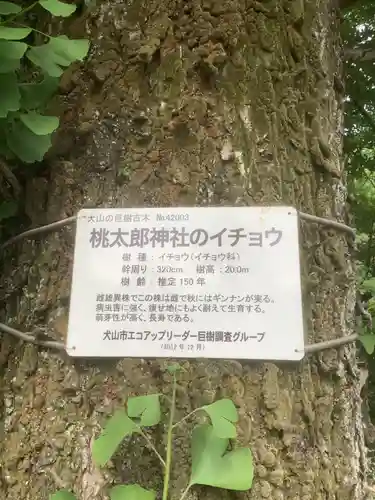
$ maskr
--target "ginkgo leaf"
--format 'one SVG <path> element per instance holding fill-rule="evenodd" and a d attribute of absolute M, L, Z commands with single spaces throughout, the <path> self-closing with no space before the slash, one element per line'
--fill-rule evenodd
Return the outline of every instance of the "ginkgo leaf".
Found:
<path fill-rule="evenodd" d="M 40 46 L 32 47 L 27 51 L 26 56 L 32 63 L 41 68 L 46 72 L 49 76 L 57 78 L 63 74 L 63 70 L 60 65 L 56 63 L 54 53 L 50 49 L 47 44 Z M 69 62 L 66 62 L 65 66 L 69 66 Z"/>
<path fill-rule="evenodd" d="M 21 12 L 22 8 L 18 5 L 15 4 L 11 2 L 4 1 L 0 1 L 0 15 L 5 15 L 16 14 L 20 12 Z"/>
<path fill-rule="evenodd" d="M 127 412 L 129 417 L 134 418 L 140 418 L 139 425 L 144 426 L 152 426 L 157 424 L 160 422 L 161 414 L 159 396 L 159 394 L 151 394 L 149 395 L 133 397 L 129 398 L 127 404 Z"/>
<path fill-rule="evenodd" d="M 20 119 L 34 134 L 39 135 L 47 135 L 52 133 L 58 128 L 59 124 L 59 118 L 52 116 L 45 116 L 33 111 L 26 114 L 20 114 Z"/>
<path fill-rule="evenodd" d="M 227 451 L 229 440 L 218 437 L 211 425 L 200 425 L 193 430 L 192 439 L 192 468 L 191 477 L 189 485 L 199 484 L 233 490 L 240 491 L 245 491 L 250 489 L 252 485 L 254 473 L 253 460 L 250 448 L 238 448 L 231 451 Z"/>
<path fill-rule="evenodd" d="M 33 163 L 36 161 L 42 161 L 46 152 L 51 148 L 51 135 L 37 135 L 35 134 L 19 120 L 15 120 L 7 130 L 6 132 L 8 148 L 25 163 Z"/>
<path fill-rule="evenodd" d="M 20 60 L 26 51 L 28 46 L 25 43 L 16 41 L 0 40 L 0 73 L 5 73 L 12 72 L 20 68 Z"/>
<path fill-rule="evenodd" d="M 77 61 L 82 61 L 86 56 L 88 52 L 89 46 L 89 41 L 84 39 L 70 39 L 64 35 L 56 37 L 51 37 L 49 44 L 48 44 L 55 53 L 62 56 L 71 62 Z"/>
<path fill-rule="evenodd" d="M 3 74 L 15 71 L 19 69 L 20 67 L 20 61 L 16 59 L 2 59 L 0 54 L 0 74 Z"/>
<path fill-rule="evenodd" d="M 9 112 L 18 111 L 20 104 L 20 93 L 17 84 L 17 78 L 15 73 L 8 73 L 4 74 L 0 74 L 0 87 L 1 91 L 0 96 L 0 118 L 5 118 Z"/>
<path fill-rule="evenodd" d="M 155 492 L 151 490 L 147 490 L 136 484 L 132 484 L 128 485 L 120 485 L 116 486 L 110 490 L 110 500 L 155 500 Z"/>
<path fill-rule="evenodd" d="M 59 79 L 45 75 L 43 81 L 36 83 L 25 83 L 19 84 L 19 88 L 21 95 L 21 107 L 24 109 L 35 109 L 39 108 L 48 102 L 48 101 L 54 94 L 58 89 L 59 83 Z"/>
<path fill-rule="evenodd" d="M 28 46 L 26 43 L 17 41 L 0 40 L 0 60 L 5 59 L 14 59 L 18 60 L 22 58 L 26 51 Z"/>
<path fill-rule="evenodd" d="M 203 406 L 201 409 L 207 412 L 210 417 L 215 434 L 222 438 L 236 438 L 236 427 L 232 424 L 238 422 L 238 412 L 233 402 L 229 399 L 221 399 L 209 405 Z"/>
<path fill-rule="evenodd" d="M 68 17 L 76 10 L 77 6 L 73 4 L 65 3 L 58 0 L 40 0 L 39 2 L 41 6 L 55 16 Z"/>
<path fill-rule="evenodd" d="M 375 335 L 373 334 L 365 334 L 363 335 L 359 335 L 358 339 L 362 344 L 368 355 L 374 354 L 373 353 L 375 349 Z"/>
<path fill-rule="evenodd" d="M 2 26 L 0 26 L 0 39 L 11 40 L 20 40 L 25 38 L 32 32 L 31 28 L 17 28 Z"/>
<path fill-rule="evenodd" d="M 137 431 L 137 426 L 128 416 L 125 411 L 121 409 L 122 410 L 117 410 L 109 420 L 98 438 L 94 441 L 92 449 L 92 456 L 97 465 L 102 466 L 108 462 L 126 436 L 128 436 Z"/>
<path fill-rule="evenodd" d="M 41 68 L 52 77 L 58 77 L 62 75 L 63 71 L 61 67 L 66 67 L 77 60 L 82 61 L 87 54 L 89 47 L 89 42 L 86 40 L 72 40 L 64 36 L 58 37 L 51 37 L 48 43 L 40 46 L 32 47 L 27 51 L 26 55 L 30 61 Z"/>

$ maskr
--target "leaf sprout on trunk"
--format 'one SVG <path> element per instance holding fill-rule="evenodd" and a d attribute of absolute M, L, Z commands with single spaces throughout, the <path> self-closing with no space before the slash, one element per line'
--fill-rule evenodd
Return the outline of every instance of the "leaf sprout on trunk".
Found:
<path fill-rule="evenodd" d="M 175 423 L 177 375 L 181 368 L 175 363 L 167 368 L 172 377 L 172 399 L 167 398 L 170 405 L 165 453 L 165 460 L 153 444 L 145 429 L 159 424 L 161 420 L 161 394 L 153 394 L 131 397 L 127 401 L 126 408 L 116 410 L 107 422 L 97 439 L 93 442 L 92 455 L 95 465 L 104 467 L 116 452 L 125 438 L 137 434 L 141 435 L 161 463 L 164 475 L 162 500 L 170 499 L 171 473 L 173 458 L 173 434 L 176 429 L 197 413 L 201 412 L 210 418 L 208 422 L 194 426 L 191 435 L 191 471 L 188 483 L 179 500 L 184 500 L 193 485 L 202 485 L 238 491 L 248 491 L 252 486 L 254 471 L 251 449 L 244 447 L 230 447 L 230 441 L 236 438 L 236 424 L 238 420 L 238 412 L 233 402 L 229 399 L 221 399 L 192 411 L 179 421 Z M 110 489 L 109 494 L 111 500 L 155 500 L 157 492 L 143 488 L 137 484 L 118 485 Z M 73 493 L 67 490 L 61 490 L 51 495 L 50 500 L 77 500 Z"/>

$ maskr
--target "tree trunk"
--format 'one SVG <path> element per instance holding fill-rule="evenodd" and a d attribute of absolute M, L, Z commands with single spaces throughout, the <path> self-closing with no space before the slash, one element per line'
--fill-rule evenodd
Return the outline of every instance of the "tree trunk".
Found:
<path fill-rule="evenodd" d="M 34 226 L 73 215 L 84 206 L 108 207 L 283 204 L 324 217 L 345 220 L 345 182 L 341 159 L 342 110 L 334 81 L 340 77 L 338 21 L 332 4 L 322 0 L 170 0 L 111 0 L 84 14 L 69 27 L 69 36 L 82 37 L 88 32 L 93 45 L 87 62 L 64 75 L 58 104 L 63 124 L 47 161 L 47 175 L 36 177 L 26 189 L 25 211 Z M 284 500 L 362 500 L 366 497 L 364 479 L 366 467 L 360 411 L 359 378 L 353 345 L 308 356 L 301 363 L 283 364 L 225 361 L 187 361 L 179 386 L 177 406 L 180 415 L 224 395 L 233 398 L 240 411 L 239 440 L 253 449 L 256 470 L 253 490 L 236 498 Z M 111 480 L 136 483 L 161 491 L 162 473 L 154 456 L 137 439 L 125 444 L 107 472 L 96 470 L 90 460 L 89 443 L 106 417 L 130 395 L 170 391 L 162 360 L 72 361 L 69 357 L 3 336 L 1 346 L 4 437 L 2 441 L 2 479 L 0 497 L 9 500 L 47 500 L 50 494 L 65 484 L 81 500 L 105 499 L 103 486 Z M 47 236 L 36 242 L 24 241 L 16 246 L 17 257 L 7 271 L 6 322 L 27 332 L 40 327 L 61 341 L 66 335 L 74 239 L 74 227 Z M 344 234 L 305 222 L 300 235 L 307 343 L 352 334 L 355 293 L 349 243 Z M 172 478 L 173 498 L 178 498 L 188 480 L 188 441 L 184 431 L 176 437 Z M 189 498 L 233 498 L 233 493 L 206 488 L 195 488 Z M 163 452 L 163 430 L 152 433 L 157 446 Z"/>

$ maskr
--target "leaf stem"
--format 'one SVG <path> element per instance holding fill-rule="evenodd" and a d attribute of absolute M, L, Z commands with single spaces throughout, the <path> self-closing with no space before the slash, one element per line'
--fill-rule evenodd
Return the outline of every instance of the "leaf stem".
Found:
<path fill-rule="evenodd" d="M 39 2 L 40 1 L 35 1 L 27 7 L 24 8 L 24 9 L 17 13 L 0 23 L 0 25 L 4 25 L 10 22 L 29 11 L 33 9 Z"/>
<path fill-rule="evenodd" d="M 196 409 L 192 411 L 179 421 L 172 426 L 174 428 L 181 424 L 189 418 L 194 414 L 200 410 L 202 409 L 200 408 L 196 408 Z"/>
<path fill-rule="evenodd" d="M 185 490 L 183 492 L 180 498 L 180 500 L 183 500 L 189 491 L 191 487 L 191 484 L 189 483 Z"/>
<path fill-rule="evenodd" d="M 172 404 L 172 400 L 169 396 L 162 394 L 161 397 L 163 397 L 169 404 L 170 405 Z"/>
<path fill-rule="evenodd" d="M 52 36 L 38 30 L 32 27 L 18 23 L 11 23 L 18 27 L 28 28 L 35 32 L 48 38 L 52 38 Z"/>
<path fill-rule="evenodd" d="M 166 463 L 157 450 L 148 436 L 142 429 L 142 428 L 138 426 L 138 430 L 139 432 L 146 441 L 150 447 L 154 452 L 164 467 L 166 467 Z"/>
<path fill-rule="evenodd" d="M 176 376 L 174 372 L 173 377 L 173 386 L 172 399 L 170 411 L 170 415 L 168 427 L 167 440 L 166 459 L 166 463 L 164 479 L 163 492 L 162 500 L 167 500 L 168 498 L 169 482 L 172 457 L 172 447 L 173 427 L 174 415 L 175 411 L 176 395 Z"/>

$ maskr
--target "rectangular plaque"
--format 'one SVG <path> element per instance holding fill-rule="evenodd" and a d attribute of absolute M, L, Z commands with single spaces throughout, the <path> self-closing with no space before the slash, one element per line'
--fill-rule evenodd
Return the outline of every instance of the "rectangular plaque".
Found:
<path fill-rule="evenodd" d="M 76 357 L 128 357 L 253 359 L 270 360 L 300 360 L 304 355 L 304 338 L 299 255 L 299 223 L 297 210 L 289 207 L 210 207 L 174 208 L 84 209 L 78 212 L 68 332 L 66 349 L 69 355 Z"/>

